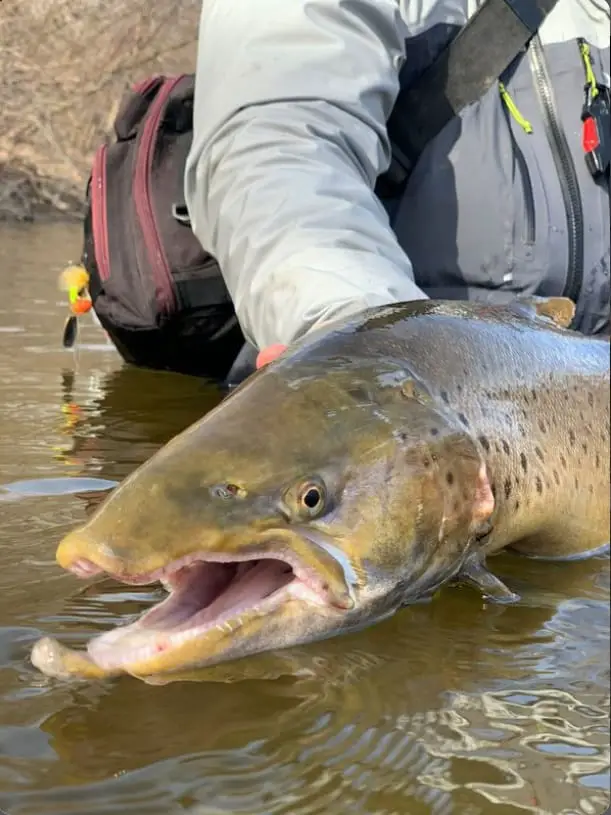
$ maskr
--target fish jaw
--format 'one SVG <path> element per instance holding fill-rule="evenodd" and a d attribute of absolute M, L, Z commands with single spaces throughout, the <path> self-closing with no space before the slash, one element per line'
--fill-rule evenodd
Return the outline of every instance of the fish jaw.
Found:
<path fill-rule="evenodd" d="M 292 531 L 277 529 L 258 537 L 248 551 L 227 552 L 236 546 L 228 543 L 218 551 L 205 550 L 181 557 L 150 573 L 141 568 L 126 570 L 125 565 L 98 545 L 94 551 L 95 562 L 84 555 L 92 552 L 91 542 L 83 532 L 72 532 L 59 547 L 58 561 L 79 576 L 85 578 L 105 573 L 120 582 L 135 584 L 162 583 L 168 592 L 167 598 L 147 611 L 135 622 L 92 638 L 85 653 L 73 651 L 47 638 L 36 643 L 32 655 L 34 665 L 46 675 L 64 678 L 103 678 L 125 673 L 140 677 L 167 674 L 208 666 L 260 652 L 292 646 L 331 636 L 352 626 L 361 613 L 352 572 L 347 563 L 335 562 L 327 550 Z"/>

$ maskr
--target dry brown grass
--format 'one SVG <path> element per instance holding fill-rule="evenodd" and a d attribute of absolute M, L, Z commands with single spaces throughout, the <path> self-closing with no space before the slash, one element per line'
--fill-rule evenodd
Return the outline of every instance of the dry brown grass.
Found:
<path fill-rule="evenodd" d="M 27 199 L 29 195 L 37 195 L 52 208 L 71 210 L 81 201 L 94 149 L 111 133 L 113 119 L 124 91 L 134 82 L 152 73 L 170 73 L 194 70 L 200 0 L 73 0 L 0 0 L 0 206 L 10 198 Z"/>

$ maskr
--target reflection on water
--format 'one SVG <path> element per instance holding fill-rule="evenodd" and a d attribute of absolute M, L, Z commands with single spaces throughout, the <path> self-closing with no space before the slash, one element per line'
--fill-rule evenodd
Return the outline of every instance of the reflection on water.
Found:
<path fill-rule="evenodd" d="M 105 493 L 99 491 L 124 477 L 168 439 L 216 403 L 220 395 L 208 384 L 188 378 L 125 368 L 91 321 L 85 319 L 78 356 L 59 347 L 65 306 L 55 283 L 64 262 L 79 255 L 79 230 L 56 226 L 0 230 L 0 484 L 9 486 L 0 492 L 0 807 L 12 815 L 151 815 L 243 813 L 249 815 L 323 815 L 522 815 L 526 813 L 601 815 L 609 804 L 609 561 L 603 557 L 586 563 L 550 565 L 503 556 L 495 568 L 524 598 L 516 607 L 486 607 L 471 590 L 449 589 L 432 603 L 409 608 L 383 624 L 351 636 L 223 666 L 209 680 L 154 686 L 128 678 L 97 684 L 56 682 L 38 674 L 27 660 L 32 643 L 44 633 L 81 646 L 91 634 L 128 621 L 157 596 L 155 588 L 125 588 L 107 581 L 86 585 L 61 572 L 52 559 L 59 537 L 86 516 Z"/>

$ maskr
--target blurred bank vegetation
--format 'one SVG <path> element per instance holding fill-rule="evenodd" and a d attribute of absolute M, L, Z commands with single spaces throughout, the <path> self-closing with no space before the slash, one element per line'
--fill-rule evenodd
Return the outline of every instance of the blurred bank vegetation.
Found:
<path fill-rule="evenodd" d="M 122 95 L 131 84 L 152 73 L 170 73 L 194 70 L 200 0 L 0 0 L 0 216 L 27 219 L 40 212 L 79 214 L 94 150 L 109 135 Z"/>

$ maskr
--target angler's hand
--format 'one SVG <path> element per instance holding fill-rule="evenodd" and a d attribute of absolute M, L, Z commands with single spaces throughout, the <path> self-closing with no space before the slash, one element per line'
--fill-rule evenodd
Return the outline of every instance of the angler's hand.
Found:
<path fill-rule="evenodd" d="M 275 344 L 261 350 L 257 356 L 256 361 L 256 366 L 257 370 L 275 359 L 279 356 L 286 350 L 288 346 L 281 344 Z"/>

